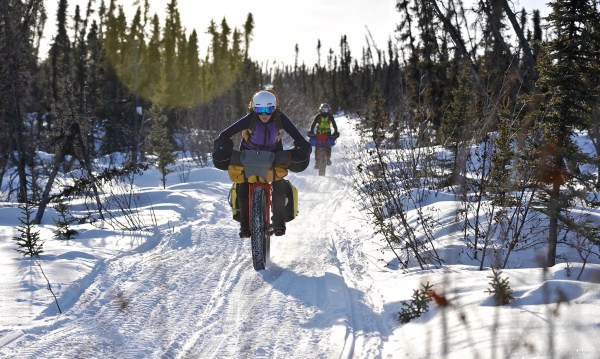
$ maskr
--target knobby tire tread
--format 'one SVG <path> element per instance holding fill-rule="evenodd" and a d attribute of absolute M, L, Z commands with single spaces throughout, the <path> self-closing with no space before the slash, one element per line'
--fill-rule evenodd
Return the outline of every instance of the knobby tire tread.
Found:
<path fill-rule="evenodd" d="M 255 270 L 261 270 L 265 269 L 268 260 L 269 244 L 268 222 L 266 218 L 266 190 L 261 187 L 255 187 L 253 192 L 252 205 L 252 211 L 251 218 L 252 222 L 251 235 L 251 244 L 253 265 Z"/>

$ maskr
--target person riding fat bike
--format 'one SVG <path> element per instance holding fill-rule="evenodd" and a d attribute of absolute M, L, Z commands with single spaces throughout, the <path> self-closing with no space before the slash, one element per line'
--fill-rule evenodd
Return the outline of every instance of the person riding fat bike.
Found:
<path fill-rule="evenodd" d="M 319 111 L 315 116 L 311 125 L 309 133 L 309 136 L 313 136 L 316 134 L 326 134 L 332 137 L 338 137 L 339 135 L 337 128 L 337 125 L 333 116 L 331 113 L 331 107 L 326 103 L 322 103 L 319 107 Z M 327 159 L 327 165 L 331 165 L 331 147 L 327 145 L 326 149 Z M 333 132 L 331 131 L 333 126 Z"/>
<path fill-rule="evenodd" d="M 233 145 L 231 137 L 241 132 L 242 136 L 239 151 L 250 150 L 278 152 L 284 150 L 281 140 L 283 131 L 287 132 L 294 141 L 294 147 L 291 151 L 291 162 L 287 168 L 294 172 L 301 172 L 307 167 L 312 149 L 310 145 L 287 116 L 280 110 L 276 95 L 271 91 L 262 90 L 254 94 L 248 106 L 249 112 L 219 134 L 214 144 L 213 161 L 216 167 L 226 170 L 229 162 Z M 284 217 L 284 212 L 287 184 L 281 177 L 272 181 L 272 226 L 275 235 L 280 236 L 285 234 L 286 229 Z M 237 183 L 237 192 L 240 208 L 240 237 L 245 238 L 250 237 L 249 214 L 249 186 L 248 182 Z"/>

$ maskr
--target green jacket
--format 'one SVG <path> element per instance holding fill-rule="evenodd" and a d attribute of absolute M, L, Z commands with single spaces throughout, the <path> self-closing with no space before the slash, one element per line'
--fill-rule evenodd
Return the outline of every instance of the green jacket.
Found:
<path fill-rule="evenodd" d="M 338 133 L 337 125 L 332 115 L 328 113 L 324 114 L 319 112 L 314 118 L 311 126 L 310 131 L 317 134 L 323 134 L 323 133 L 327 134 Z M 334 131 L 332 132 L 330 127 L 333 127 Z"/>

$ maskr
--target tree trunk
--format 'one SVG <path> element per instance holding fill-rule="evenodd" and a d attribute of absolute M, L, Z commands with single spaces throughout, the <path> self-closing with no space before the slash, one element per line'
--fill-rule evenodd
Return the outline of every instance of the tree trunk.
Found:
<path fill-rule="evenodd" d="M 596 108 L 592 108 L 592 113 L 591 122 L 589 130 L 589 136 L 593 144 L 596 151 L 596 156 L 597 162 L 595 163 L 597 172 L 596 181 L 595 185 L 597 189 L 600 189 L 600 163 L 598 163 L 598 158 L 600 155 L 600 109 Z"/>
<path fill-rule="evenodd" d="M 43 193 L 41 197 L 37 212 L 34 219 L 33 224 L 40 224 L 47 206 L 50 201 L 50 193 L 51 189 L 59 170 L 61 163 L 64 158 L 64 155 L 61 151 L 60 155 L 56 155 L 53 165 L 52 171 L 49 176 Z"/>
<path fill-rule="evenodd" d="M 456 47 L 456 49 L 468 63 L 470 72 L 476 83 L 482 95 L 489 99 L 488 91 L 482 83 L 480 75 L 478 70 L 466 47 L 458 29 L 453 25 L 449 18 L 444 15 L 438 5 L 436 0 L 429 0 L 431 4 L 435 10 L 437 16 L 440 20 L 443 23 L 444 27 L 451 37 Z"/>
<path fill-rule="evenodd" d="M 2 17 L 0 21 L 3 25 L 0 29 L 4 44 L 3 48 L 4 52 L 1 56 L 5 62 L 1 69 L 3 73 L 0 79 L 3 83 L 1 91 L 6 99 L 6 108 L 2 110 L 2 115 L 7 117 L 8 129 L 12 148 L 10 157 L 17 167 L 19 185 L 18 194 L 18 201 L 23 204 L 27 199 L 27 186 L 28 188 L 26 165 L 27 156 L 23 133 L 23 106 L 21 102 L 26 96 L 28 74 L 26 68 L 22 65 L 28 55 L 26 46 L 30 36 L 31 21 L 41 1 L 33 1 L 27 5 L 23 4 L 11 6 L 6 6 L 8 2 L 2 1 L 0 7 Z"/>
<path fill-rule="evenodd" d="M 94 177 L 93 173 L 92 162 L 87 149 L 83 140 L 82 134 L 78 126 L 78 130 L 76 133 L 75 138 L 77 142 L 79 148 L 81 152 L 79 159 L 83 166 L 87 171 L 90 178 Z M 96 200 L 96 204 L 98 208 L 98 213 L 101 219 L 104 220 L 103 210 L 103 206 L 102 202 L 100 198 L 99 191 L 94 181 L 91 185 Z"/>
<path fill-rule="evenodd" d="M 510 7 L 507 0 L 502 0 L 502 5 L 505 12 L 508 18 L 519 41 L 520 46 L 523 51 L 525 59 L 529 64 L 529 69 L 535 73 L 533 77 L 535 80 L 538 76 L 537 71 L 535 67 L 536 63 L 533 53 L 526 39 L 522 29 L 518 22 L 514 13 Z M 526 84 L 530 90 L 534 90 L 534 85 L 530 83 Z"/>
<path fill-rule="evenodd" d="M 560 198 L 560 184 L 556 180 L 552 185 L 552 189 L 550 193 L 549 204 L 548 208 L 549 226 L 548 242 L 547 267 L 551 267 L 555 265 L 556 261 L 556 251 L 558 235 L 558 220 L 560 208 L 559 204 Z"/>

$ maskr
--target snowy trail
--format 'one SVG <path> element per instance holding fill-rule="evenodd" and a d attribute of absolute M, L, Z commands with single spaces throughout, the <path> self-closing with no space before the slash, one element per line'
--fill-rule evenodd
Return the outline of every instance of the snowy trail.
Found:
<path fill-rule="evenodd" d="M 361 358 L 381 356 L 383 320 L 373 320 L 382 309 L 377 296 L 370 293 L 371 280 L 363 269 L 365 260 L 360 247 L 361 233 L 354 233 L 344 225 L 351 219 L 361 220 L 349 197 L 343 180 L 346 170 L 341 154 L 346 144 L 343 135 L 351 130 L 346 118 L 338 118 L 341 136 L 333 152 L 333 166 L 328 167 L 328 175 L 320 178 L 312 167 L 299 174 L 288 176 L 299 192 L 299 216 L 289 224 L 286 236 L 272 238 L 270 267 L 259 273 L 252 268 L 249 241 L 237 238 L 237 222 L 231 220 L 227 200 L 228 182 L 201 187 L 210 191 L 195 191 L 193 183 L 181 187 L 195 201 L 197 215 L 172 231 L 164 230 L 164 236 L 155 248 L 111 261 L 68 312 L 39 326 L 24 330 L 23 334 L 0 348 L 0 357 L 39 358 L 71 358 L 92 357 L 115 358 L 222 358 L 226 357 Z"/>

